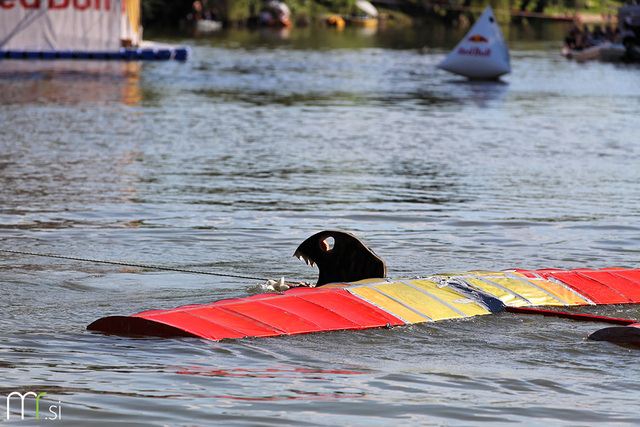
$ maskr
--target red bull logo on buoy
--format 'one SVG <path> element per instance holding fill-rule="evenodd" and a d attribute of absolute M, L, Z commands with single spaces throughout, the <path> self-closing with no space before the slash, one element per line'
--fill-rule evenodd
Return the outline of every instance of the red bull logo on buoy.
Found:
<path fill-rule="evenodd" d="M 460 46 L 457 52 L 459 55 L 463 55 L 478 56 L 484 57 L 482 56 L 487 56 L 487 57 L 491 55 L 491 49 L 489 48 L 483 50 L 483 49 L 476 47 L 465 48 Z"/>
<path fill-rule="evenodd" d="M 489 43 L 489 40 L 485 37 L 479 34 L 475 34 L 467 39 L 469 41 L 475 43 Z"/>

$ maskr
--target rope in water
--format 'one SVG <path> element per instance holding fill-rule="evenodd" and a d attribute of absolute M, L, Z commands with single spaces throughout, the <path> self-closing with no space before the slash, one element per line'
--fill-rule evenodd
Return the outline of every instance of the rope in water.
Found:
<path fill-rule="evenodd" d="M 141 264 L 113 261 L 108 261 L 59 255 L 53 254 L 38 253 L 25 251 L 2 249 L 0 249 L 0 252 L 4 252 L 25 255 L 44 257 L 70 260 L 88 262 L 107 264 L 124 266 L 160 270 L 209 275 L 224 277 L 228 277 L 245 279 L 263 281 L 267 281 L 268 279 L 250 276 L 226 273 L 220 273 L 203 271 L 152 265 Z"/>

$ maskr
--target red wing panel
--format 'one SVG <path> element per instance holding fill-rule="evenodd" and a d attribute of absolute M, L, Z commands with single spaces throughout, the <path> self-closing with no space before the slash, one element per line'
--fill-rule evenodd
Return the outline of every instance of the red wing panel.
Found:
<path fill-rule="evenodd" d="M 282 294 L 268 293 L 261 293 L 263 294 L 258 294 L 246 297 L 229 299 L 220 300 L 207 305 L 225 305 L 238 302 L 242 302 L 256 300 L 263 300 L 273 298 L 277 298 L 282 296 Z"/>
<path fill-rule="evenodd" d="M 223 325 L 205 318 L 200 317 L 193 311 L 169 311 L 166 313 L 148 317 L 143 317 L 147 320 L 171 326 L 203 338 L 218 340 L 225 338 L 240 338 L 248 335 L 243 331 L 231 328 L 236 325 L 227 324 Z M 275 331 L 261 328 L 257 328 L 254 324 L 252 331 L 255 333 L 251 336 L 274 336 L 281 334 Z M 138 317 L 139 315 L 133 316 Z"/>
<path fill-rule="evenodd" d="M 612 270 L 614 271 L 589 271 L 581 272 L 578 274 L 597 282 L 614 290 L 623 296 L 629 299 L 629 302 L 636 303 L 640 302 L 640 274 L 636 274 L 638 279 L 634 281 L 633 271 L 621 272 L 623 271 Z"/>
<path fill-rule="evenodd" d="M 299 297 L 294 297 L 290 298 L 282 298 L 265 302 L 269 305 L 285 311 L 302 318 L 314 324 L 318 330 L 354 329 L 359 327 L 359 325 L 319 304 L 316 304 Z"/>
<path fill-rule="evenodd" d="M 640 270 L 627 270 L 618 269 L 614 270 L 608 270 L 608 272 L 616 276 L 621 277 L 634 283 L 638 286 L 640 286 Z"/>
<path fill-rule="evenodd" d="M 298 316 L 267 303 L 260 301 L 248 301 L 244 303 L 240 302 L 218 307 L 228 311 L 228 312 L 241 315 L 255 322 L 258 322 L 271 328 L 281 331 L 281 334 L 293 334 L 318 331 L 322 330 L 316 325 Z"/>
<path fill-rule="evenodd" d="M 195 337 L 196 335 L 169 325 L 138 317 L 130 316 L 108 316 L 98 319 L 87 326 L 87 330 L 97 331 L 116 334 L 167 337 Z"/>
<path fill-rule="evenodd" d="M 572 271 L 541 272 L 542 277 L 550 277 L 554 278 L 576 290 L 597 304 L 607 304 L 630 303 L 633 301 L 607 284 L 602 283 L 585 275 L 590 273 L 586 270 L 574 270 Z"/>
<path fill-rule="evenodd" d="M 249 336 L 275 336 L 283 334 L 284 332 L 258 321 L 238 315 L 218 306 L 208 305 L 203 305 L 197 308 L 192 308 L 184 312 L 191 316 L 181 318 L 184 323 L 170 323 L 174 326 L 183 329 L 191 328 L 191 322 L 196 320 L 210 323 L 207 329 L 203 331 L 220 337 L 215 339 L 228 338 L 233 338 Z M 167 321 L 166 317 L 176 313 L 168 312 L 167 314 L 149 317 L 150 320 L 158 321 L 163 323 Z M 228 330 L 234 333 L 226 332 Z"/>
<path fill-rule="evenodd" d="M 406 324 L 402 320 L 379 308 L 357 297 L 342 289 L 329 290 L 303 294 L 300 298 L 322 306 L 338 315 L 343 317 L 358 325 L 359 329 L 385 326 L 390 324 L 394 326 Z"/>
<path fill-rule="evenodd" d="M 131 318 L 141 318 L 181 330 L 200 337 L 211 339 L 236 338 L 249 336 L 261 337 L 345 329 L 356 329 L 405 324 L 401 320 L 341 289 L 335 289 L 302 291 L 297 290 L 280 294 L 271 294 L 257 295 L 243 299 L 233 299 L 220 301 L 205 305 L 192 305 L 169 310 L 155 310 L 139 313 Z"/>
<path fill-rule="evenodd" d="M 586 269 L 564 270 L 553 269 L 533 270 L 515 270 L 526 277 L 533 278 L 537 276 L 547 279 L 553 279 L 567 286 L 597 304 L 640 303 L 640 270 L 636 269 L 632 270 L 621 268 L 608 268 L 600 270 Z"/>
<path fill-rule="evenodd" d="M 137 314 L 136 316 L 143 316 L 143 317 L 170 312 L 186 311 L 187 310 L 200 308 L 204 306 L 223 306 L 232 303 L 239 302 L 243 302 L 251 300 L 262 300 L 270 298 L 277 297 L 281 296 L 281 294 L 276 294 L 264 293 L 242 298 L 225 299 L 214 302 L 206 305 L 200 304 L 193 304 L 182 306 L 172 309 L 158 309 L 145 311 Z"/>

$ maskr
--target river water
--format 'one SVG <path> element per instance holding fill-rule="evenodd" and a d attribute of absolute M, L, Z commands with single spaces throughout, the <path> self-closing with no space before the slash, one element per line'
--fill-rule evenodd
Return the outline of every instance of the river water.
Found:
<path fill-rule="evenodd" d="M 0 249 L 15 250 L 287 280 L 315 280 L 318 271 L 291 257 L 299 242 L 323 228 L 353 232 L 387 261 L 389 277 L 480 269 L 637 267 L 640 260 L 640 68 L 636 65 L 569 62 L 558 55 L 562 31 L 516 26 L 507 33 L 514 72 L 495 83 L 471 83 L 434 68 L 463 33 L 440 27 L 370 33 L 321 29 L 292 30 L 289 34 L 233 31 L 210 37 L 154 38 L 192 47 L 192 58 L 187 63 L 24 62 L 0 61 Z M 588 334 L 607 325 L 510 314 L 385 329 L 213 342 L 196 339 L 127 338 L 88 332 L 85 326 L 101 317 L 251 295 L 258 281 L 4 253 L 0 254 L 0 409 L 6 421 L 5 397 L 14 391 L 42 393 L 37 421 L 33 398 L 27 397 L 24 421 L 20 421 L 19 399 L 14 399 L 10 419 L 21 425 L 356 425 L 494 425 L 520 423 L 531 425 L 636 425 L 640 423 L 638 350 L 585 339 Z M 587 313 L 640 318 L 640 308 L 617 306 L 582 310 Z"/>

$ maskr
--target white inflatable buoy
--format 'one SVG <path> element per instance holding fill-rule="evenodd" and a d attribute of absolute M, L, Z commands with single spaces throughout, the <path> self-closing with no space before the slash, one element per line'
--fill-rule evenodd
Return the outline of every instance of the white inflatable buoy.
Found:
<path fill-rule="evenodd" d="M 437 66 L 441 69 L 473 79 L 479 79 L 486 80 L 495 79 L 511 71 L 509 53 L 502 33 L 489 5 L 467 34 L 444 60 Z"/>

